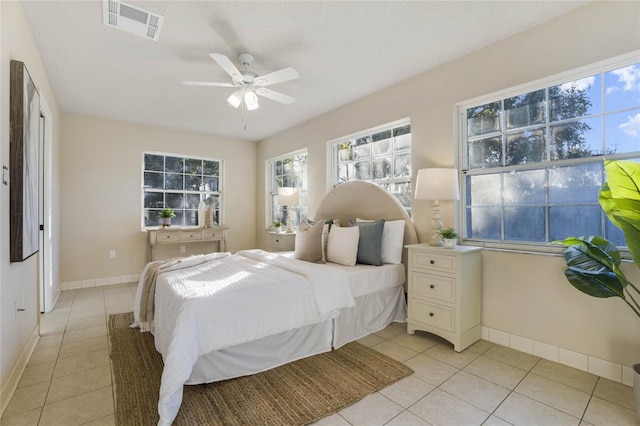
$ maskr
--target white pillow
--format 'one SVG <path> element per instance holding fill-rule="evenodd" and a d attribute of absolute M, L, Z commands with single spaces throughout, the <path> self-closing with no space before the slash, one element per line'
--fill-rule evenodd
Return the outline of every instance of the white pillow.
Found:
<path fill-rule="evenodd" d="M 385 221 L 383 231 L 381 243 L 381 255 L 382 263 L 387 264 L 397 264 L 401 263 L 403 246 L 405 221 L 401 219 L 402 220 Z M 356 218 L 356 222 L 372 222 L 372 221 L 359 218 Z"/>
<path fill-rule="evenodd" d="M 329 231 L 327 247 L 327 252 L 326 261 L 336 263 L 348 266 L 353 266 L 356 264 L 358 248 L 359 234 L 359 227 L 344 227 L 332 226 Z"/>

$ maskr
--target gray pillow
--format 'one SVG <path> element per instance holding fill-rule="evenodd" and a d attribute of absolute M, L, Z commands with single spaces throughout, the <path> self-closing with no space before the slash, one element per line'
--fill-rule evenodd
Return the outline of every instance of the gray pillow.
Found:
<path fill-rule="evenodd" d="M 358 226 L 360 234 L 359 238 L 357 258 L 357 263 L 362 264 L 367 264 L 379 266 L 383 264 L 381 257 L 381 248 L 382 236 L 385 220 L 383 219 L 373 222 L 355 222 L 349 221 L 349 226 Z"/>

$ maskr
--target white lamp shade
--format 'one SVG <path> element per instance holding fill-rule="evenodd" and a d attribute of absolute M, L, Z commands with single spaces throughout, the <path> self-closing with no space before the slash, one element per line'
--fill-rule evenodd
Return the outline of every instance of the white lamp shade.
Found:
<path fill-rule="evenodd" d="M 415 194 L 415 199 L 432 200 L 459 200 L 458 173 L 457 169 L 441 168 L 433 168 L 429 169 L 420 169 L 417 176 Z"/>
<path fill-rule="evenodd" d="M 245 103 L 247 106 L 247 110 L 251 111 L 257 109 L 259 106 L 258 102 L 258 98 L 256 94 L 253 90 L 249 89 L 247 89 L 244 96 Z"/>
<path fill-rule="evenodd" d="M 298 188 L 286 187 L 279 187 L 278 190 L 277 201 L 278 205 L 285 206 L 300 206 L 300 193 Z"/>
<path fill-rule="evenodd" d="M 241 89 L 235 92 L 227 99 L 228 103 L 234 107 L 234 108 L 238 108 L 240 105 L 242 101 L 243 97 L 243 90 Z"/>

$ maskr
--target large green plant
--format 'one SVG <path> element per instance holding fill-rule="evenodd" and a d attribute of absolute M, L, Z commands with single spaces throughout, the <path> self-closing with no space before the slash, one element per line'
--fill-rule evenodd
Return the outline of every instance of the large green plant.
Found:
<path fill-rule="evenodd" d="M 553 242 L 569 246 L 563 255 L 568 267 L 564 274 L 575 288 L 591 296 L 600 298 L 621 297 L 640 318 L 640 306 L 637 299 L 640 295 L 640 289 L 630 282 L 619 268 L 621 263 L 621 256 L 615 245 L 603 238 L 595 236 L 584 236 L 582 237 L 570 237 L 564 240 Z M 605 167 L 607 178 L 600 191 L 599 196 L 600 205 L 611 221 L 624 232 L 626 243 L 636 265 L 640 268 L 640 163 L 628 161 L 613 161 L 605 160 Z"/>

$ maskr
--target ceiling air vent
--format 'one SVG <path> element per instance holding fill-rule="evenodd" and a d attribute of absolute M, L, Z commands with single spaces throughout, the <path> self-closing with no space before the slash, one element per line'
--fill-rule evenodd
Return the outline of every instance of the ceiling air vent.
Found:
<path fill-rule="evenodd" d="M 103 24 L 150 39 L 158 41 L 160 32 L 160 28 L 163 22 L 164 17 L 141 9 L 116 0 L 103 0 Z"/>

